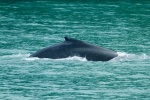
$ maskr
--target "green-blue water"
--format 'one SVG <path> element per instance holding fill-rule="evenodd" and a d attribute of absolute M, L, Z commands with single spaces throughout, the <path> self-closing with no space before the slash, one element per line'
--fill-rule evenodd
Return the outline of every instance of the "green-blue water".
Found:
<path fill-rule="evenodd" d="M 9 0 L 11 1 L 4 0 L 0 2 L 0 100 L 73 100 L 150 100 L 150 0 L 138 0 L 134 1 L 128 0 L 108 1 L 110 0 L 103 1 L 93 0 L 84 2 L 81 0 L 74 1 L 64 0 L 31 0 L 33 1 L 25 0 Z M 56 60 L 48 59 L 28 58 L 29 55 L 42 48 L 64 41 L 64 36 L 68 36 L 82 40 L 92 44 L 102 46 L 117 51 L 119 55 L 117 58 L 107 62 L 96 62 L 88 61 L 84 58 L 74 57 Z"/>

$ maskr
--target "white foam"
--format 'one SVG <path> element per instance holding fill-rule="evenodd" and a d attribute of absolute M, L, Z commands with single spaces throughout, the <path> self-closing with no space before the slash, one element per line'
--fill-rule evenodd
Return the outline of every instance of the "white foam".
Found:
<path fill-rule="evenodd" d="M 24 59 L 24 60 L 31 61 L 38 60 L 40 58 L 34 57 L 27 57 L 25 58 Z"/>
<path fill-rule="evenodd" d="M 140 54 L 136 55 L 138 54 L 132 54 L 124 52 L 117 52 L 118 56 L 119 57 L 116 57 L 110 61 L 116 61 L 114 62 L 119 61 L 139 61 L 146 60 L 150 60 L 150 56 L 144 53 Z M 13 58 L 22 59 L 29 61 L 32 61 L 41 59 L 41 58 L 34 57 L 30 57 L 29 58 L 30 54 L 24 54 L 18 53 L 20 54 L 5 55 L 1 57 L 3 58 L 7 58 L 5 59 L 9 58 Z M 74 56 L 73 57 L 69 57 L 65 58 L 55 59 L 55 60 L 68 60 L 83 61 L 87 61 L 88 60 L 84 57 Z M 54 60 L 49 58 L 42 58 L 43 61 L 44 60 Z"/>
<path fill-rule="evenodd" d="M 2 56 L 4 58 L 20 58 L 25 57 L 29 57 L 30 54 L 23 54 L 19 53 L 19 54 L 6 55 Z"/>
<path fill-rule="evenodd" d="M 75 56 L 71 57 L 70 57 L 59 59 L 56 60 L 74 60 L 83 61 L 87 61 L 87 59 L 83 57 Z"/>
<path fill-rule="evenodd" d="M 143 53 L 144 54 L 137 54 L 139 55 L 135 54 L 132 54 L 124 52 L 117 52 L 118 56 L 118 57 L 115 58 L 110 61 L 129 61 L 142 60 L 146 60 L 150 59 L 150 58 L 147 54 Z"/>
<path fill-rule="evenodd" d="M 85 58 L 76 56 L 64 58 L 55 59 L 47 58 L 43 58 L 33 57 L 29 57 L 29 54 L 28 56 L 24 56 L 24 60 L 31 61 L 38 60 L 42 59 L 40 60 L 72 60 L 83 61 L 87 61 L 87 59 Z"/>

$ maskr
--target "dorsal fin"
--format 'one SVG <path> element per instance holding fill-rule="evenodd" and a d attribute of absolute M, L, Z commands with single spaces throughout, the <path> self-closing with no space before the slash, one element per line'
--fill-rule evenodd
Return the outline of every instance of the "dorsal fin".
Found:
<path fill-rule="evenodd" d="M 70 38 L 66 36 L 64 37 L 66 42 L 67 41 L 74 43 L 83 43 L 85 42 L 72 38 Z"/>
<path fill-rule="evenodd" d="M 65 38 L 65 41 L 69 41 L 69 39 L 66 35 L 64 38 Z"/>

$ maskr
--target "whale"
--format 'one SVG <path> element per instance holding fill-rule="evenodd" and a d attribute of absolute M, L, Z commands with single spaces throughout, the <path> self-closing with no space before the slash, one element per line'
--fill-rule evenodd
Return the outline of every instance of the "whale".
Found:
<path fill-rule="evenodd" d="M 55 44 L 51 46 L 46 47 L 30 55 L 30 57 L 47 58 L 54 59 L 58 59 L 70 57 L 76 56 L 86 58 L 88 62 L 89 61 L 108 61 L 118 56 L 117 52 L 112 50 L 107 49 L 100 46 L 95 45 L 88 43 L 85 42 L 74 38 L 72 38 L 65 36 L 65 41 L 62 42 L 58 44 Z"/>

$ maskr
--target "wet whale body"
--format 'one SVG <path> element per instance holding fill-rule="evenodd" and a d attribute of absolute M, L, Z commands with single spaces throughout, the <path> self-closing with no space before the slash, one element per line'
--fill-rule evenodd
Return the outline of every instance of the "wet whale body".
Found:
<path fill-rule="evenodd" d="M 89 61 L 108 61 L 118 56 L 117 52 L 110 50 L 107 49 L 102 47 L 97 46 L 84 42 L 80 40 L 74 39 L 75 38 L 64 37 L 65 39 L 65 41 L 59 44 L 58 44 L 44 48 L 32 54 L 30 57 L 46 58 L 57 59 L 71 57 L 75 56 L 84 57 Z"/>

